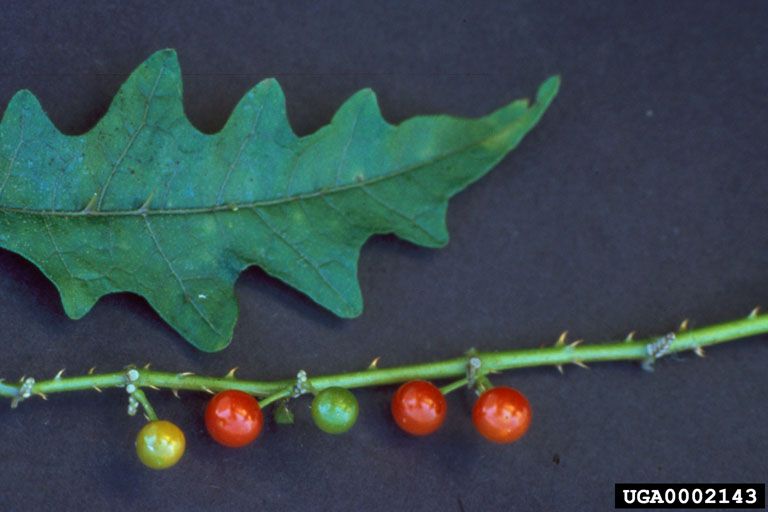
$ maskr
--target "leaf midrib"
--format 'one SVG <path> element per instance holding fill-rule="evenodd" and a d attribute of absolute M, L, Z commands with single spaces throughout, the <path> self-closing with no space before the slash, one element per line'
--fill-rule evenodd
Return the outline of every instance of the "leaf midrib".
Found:
<path fill-rule="evenodd" d="M 221 212 L 234 212 L 241 209 L 250 209 L 274 206 L 331 195 L 368 186 L 401 176 L 441 162 L 506 135 L 517 127 L 528 116 L 524 114 L 514 121 L 505 129 L 429 160 L 383 175 L 338 186 L 307 193 L 293 195 L 275 199 L 241 203 L 233 203 L 203 207 L 163 209 L 152 209 L 147 207 L 146 203 L 140 208 L 129 210 L 94 210 L 86 208 L 79 210 L 47 210 L 16 207 L 0 206 L 0 212 L 47 217 L 118 217 L 209 214 Z M 532 112 L 534 108 L 530 108 L 525 114 Z"/>

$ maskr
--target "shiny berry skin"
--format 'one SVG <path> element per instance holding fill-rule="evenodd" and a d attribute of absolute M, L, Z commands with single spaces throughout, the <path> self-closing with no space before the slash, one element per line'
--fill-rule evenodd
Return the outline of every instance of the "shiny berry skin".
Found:
<path fill-rule="evenodd" d="M 480 396 L 473 407 L 472 420 L 478 432 L 484 437 L 492 442 L 504 444 L 514 442 L 526 433 L 530 424 L 532 415 L 529 402 L 523 394 L 512 388 L 502 386 L 489 389 Z"/>
<path fill-rule="evenodd" d="M 220 444 L 229 447 L 242 447 L 251 443 L 258 437 L 263 427 L 263 414 L 257 401 L 253 396 L 238 390 L 226 390 L 215 395 L 210 401 L 205 412 L 205 425 L 212 438 Z"/>
<path fill-rule="evenodd" d="M 147 423 L 139 432 L 136 439 L 136 449 L 138 457 L 145 466 L 154 469 L 166 469 L 176 464 L 184 454 L 185 448 L 185 437 L 182 431 L 173 423 L 163 420 L 155 420 Z"/>
<path fill-rule="evenodd" d="M 354 395 L 347 389 L 339 387 L 332 387 L 321 390 L 313 399 L 311 409 L 313 419 L 318 428 L 327 433 L 334 434 L 341 434 L 347 432 L 355 423 L 357 419 L 359 410 L 358 402 Z"/>
<path fill-rule="evenodd" d="M 392 416 L 399 427 L 406 432 L 415 436 L 424 436 L 435 432 L 444 422 L 447 411 L 447 404 L 444 396 L 436 386 L 429 382 L 421 380 L 414 380 L 401 385 L 392 398 L 391 407 Z"/>

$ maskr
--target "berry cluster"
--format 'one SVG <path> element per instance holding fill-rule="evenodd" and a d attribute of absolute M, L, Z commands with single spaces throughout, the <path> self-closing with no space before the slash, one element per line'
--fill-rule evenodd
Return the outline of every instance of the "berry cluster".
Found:
<path fill-rule="evenodd" d="M 262 408 L 278 401 L 273 417 L 277 423 L 291 423 L 294 416 L 286 406 L 287 401 L 307 393 L 313 394 L 312 417 L 317 426 L 326 433 L 339 434 L 347 431 L 355 424 L 358 414 L 358 402 L 348 388 L 383 385 L 406 381 L 393 396 L 391 410 L 396 424 L 407 433 L 417 436 L 429 435 L 441 426 L 446 416 L 445 394 L 466 387 L 475 390 L 479 397 L 473 407 L 472 418 L 475 427 L 482 436 L 496 443 L 510 443 L 521 437 L 528 429 L 531 419 L 530 405 L 522 393 L 507 387 L 493 387 L 486 375 L 516 368 L 552 365 L 562 373 L 564 365 L 571 364 L 586 368 L 587 362 L 639 361 L 643 370 L 652 371 L 660 358 L 689 351 L 704 358 L 704 347 L 768 333 L 768 317 L 756 307 L 744 318 L 689 330 L 689 320 L 684 320 L 676 331 L 636 341 L 634 331 L 621 341 L 584 346 L 581 340 L 566 344 L 566 332 L 562 333 L 553 346 L 481 353 L 471 350 L 465 356 L 441 361 L 380 369 L 375 358 L 366 370 L 314 377 L 310 382 L 304 370 L 298 372 L 295 380 L 268 381 L 236 380 L 234 367 L 222 378 L 195 375 L 191 372 L 174 373 L 150 370 L 148 363 L 141 371 L 132 365 L 124 371 L 96 374 L 93 367 L 84 376 L 64 377 L 62 368 L 52 379 L 39 381 L 25 375 L 16 383 L 6 383 L 0 377 L 0 397 L 10 398 L 12 409 L 33 396 L 46 399 L 48 394 L 92 389 L 101 392 L 103 388 L 122 388 L 129 394 L 128 415 L 135 415 L 141 407 L 150 422 L 138 434 L 136 446 L 139 457 L 149 467 L 161 469 L 173 466 L 183 454 L 185 447 L 184 433 L 170 422 L 159 420 L 142 388 L 171 390 L 178 397 L 178 390 L 204 391 L 215 395 L 206 410 L 206 426 L 212 437 L 222 445 L 236 447 L 248 445 L 259 436 L 264 424 Z M 419 378 L 458 378 L 440 389 Z M 253 396 L 265 396 L 260 402 Z"/>
<path fill-rule="evenodd" d="M 253 442 L 261 433 L 264 423 L 262 408 L 254 397 L 244 392 L 232 389 L 217 393 L 208 403 L 205 413 L 205 425 L 212 438 L 221 445 L 229 447 L 243 447 Z M 509 387 L 493 387 L 483 391 L 473 406 L 472 421 L 478 432 L 488 440 L 498 443 L 511 443 L 520 438 L 528 429 L 531 419 L 531 409 L 528 401 L 522 393 Z M 446 418 L 447 404 L 443 392 L 432 383 L 422 380 L 412 380 L 401 385 L 392 397 L 391 410 L 394 421 L 406 433 L 416 436 L 427 436 L 440 428 Z M 174 424 L 165 420 L 155 420 L 147 423 L 138 433 L 136 447 L 139 459 L 147 466 L 154 469 L 168 469 L 179 461 L 185 450 L 185 438 L 183 432 Z M 311 406 L 312 418 L 318 428 L 330 434 L 346 433 L 356 422 L 359 411 L 358 401 L 349 390 L 339 387 L 328 387 L 316 393 Z"/>

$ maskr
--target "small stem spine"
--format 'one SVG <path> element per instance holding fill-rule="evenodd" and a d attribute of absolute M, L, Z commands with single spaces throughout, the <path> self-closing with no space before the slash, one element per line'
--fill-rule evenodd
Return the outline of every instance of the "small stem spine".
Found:
<path fill-rule="evenodd" d="M 643 361 L 649 358 L 649 349 L 662 338 L 643 339 L 592 345 L 560 344 L 550 347 L 493 352 L 477 352 L 472 355 L 482 361 L 482 369 L 478 373 L 478 382 L 489 374 L 519 368 L 562 365 L 612 361 Z M 306 382 L 307 391 L 316 392 L 331 386 L 354 388 L 395 384 L 415 379 L 434 380 L 457 378 L 462 379 L 442 388 L 447 393 L 468 384 L 467 356 L 442 361 L 389 368 L 377 368 L 333 375 L 317 376 Z M 263 407 L 294 392 L 297 383 L 296 379 L 265 381 L 239 379 L 229 374 L 225 377 L 208 377 L 188 373 L 173 373 L 142 369 L 131 382 L 146 400 L 140 387 L 216 392 L 231 389 L 240 390 L 263 399 Z M 746 318 L 696 329 L 687 328 L 677 334 L 665 349 L 662 356 L 691 350 L 699 354 L 704 347 L 753 336 L 768 333 L 768 315 L 752 313 Z M 18 402 L 34 394 L 43 395 L 74 391 L 122 387 L 126 386 L 126 371 L 69 377 L 58 376 L 49 380 L 35 381 L 29 390 L 22 383 L 15 385 L 0 381 L 0 397 L 6 397 Z M 144 402 L 136 396 L 149 416 L 152 409 L 148 401 Z"/>

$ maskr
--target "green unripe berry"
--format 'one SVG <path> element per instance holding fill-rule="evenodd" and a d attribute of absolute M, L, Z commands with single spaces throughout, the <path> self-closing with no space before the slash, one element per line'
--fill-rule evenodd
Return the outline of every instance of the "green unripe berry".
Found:
<path fill-rule="evenodd" d="M 357 419 L 359 410 L 358 402 L 354 395 L 347 389 L 339 387 L 329 387 L 321 391 L 314 397 L 311 408 L 313 419 L 318 428 L 327 433 L 334 434 L 339 434 L 347 432 L 355 423 Z"/>

